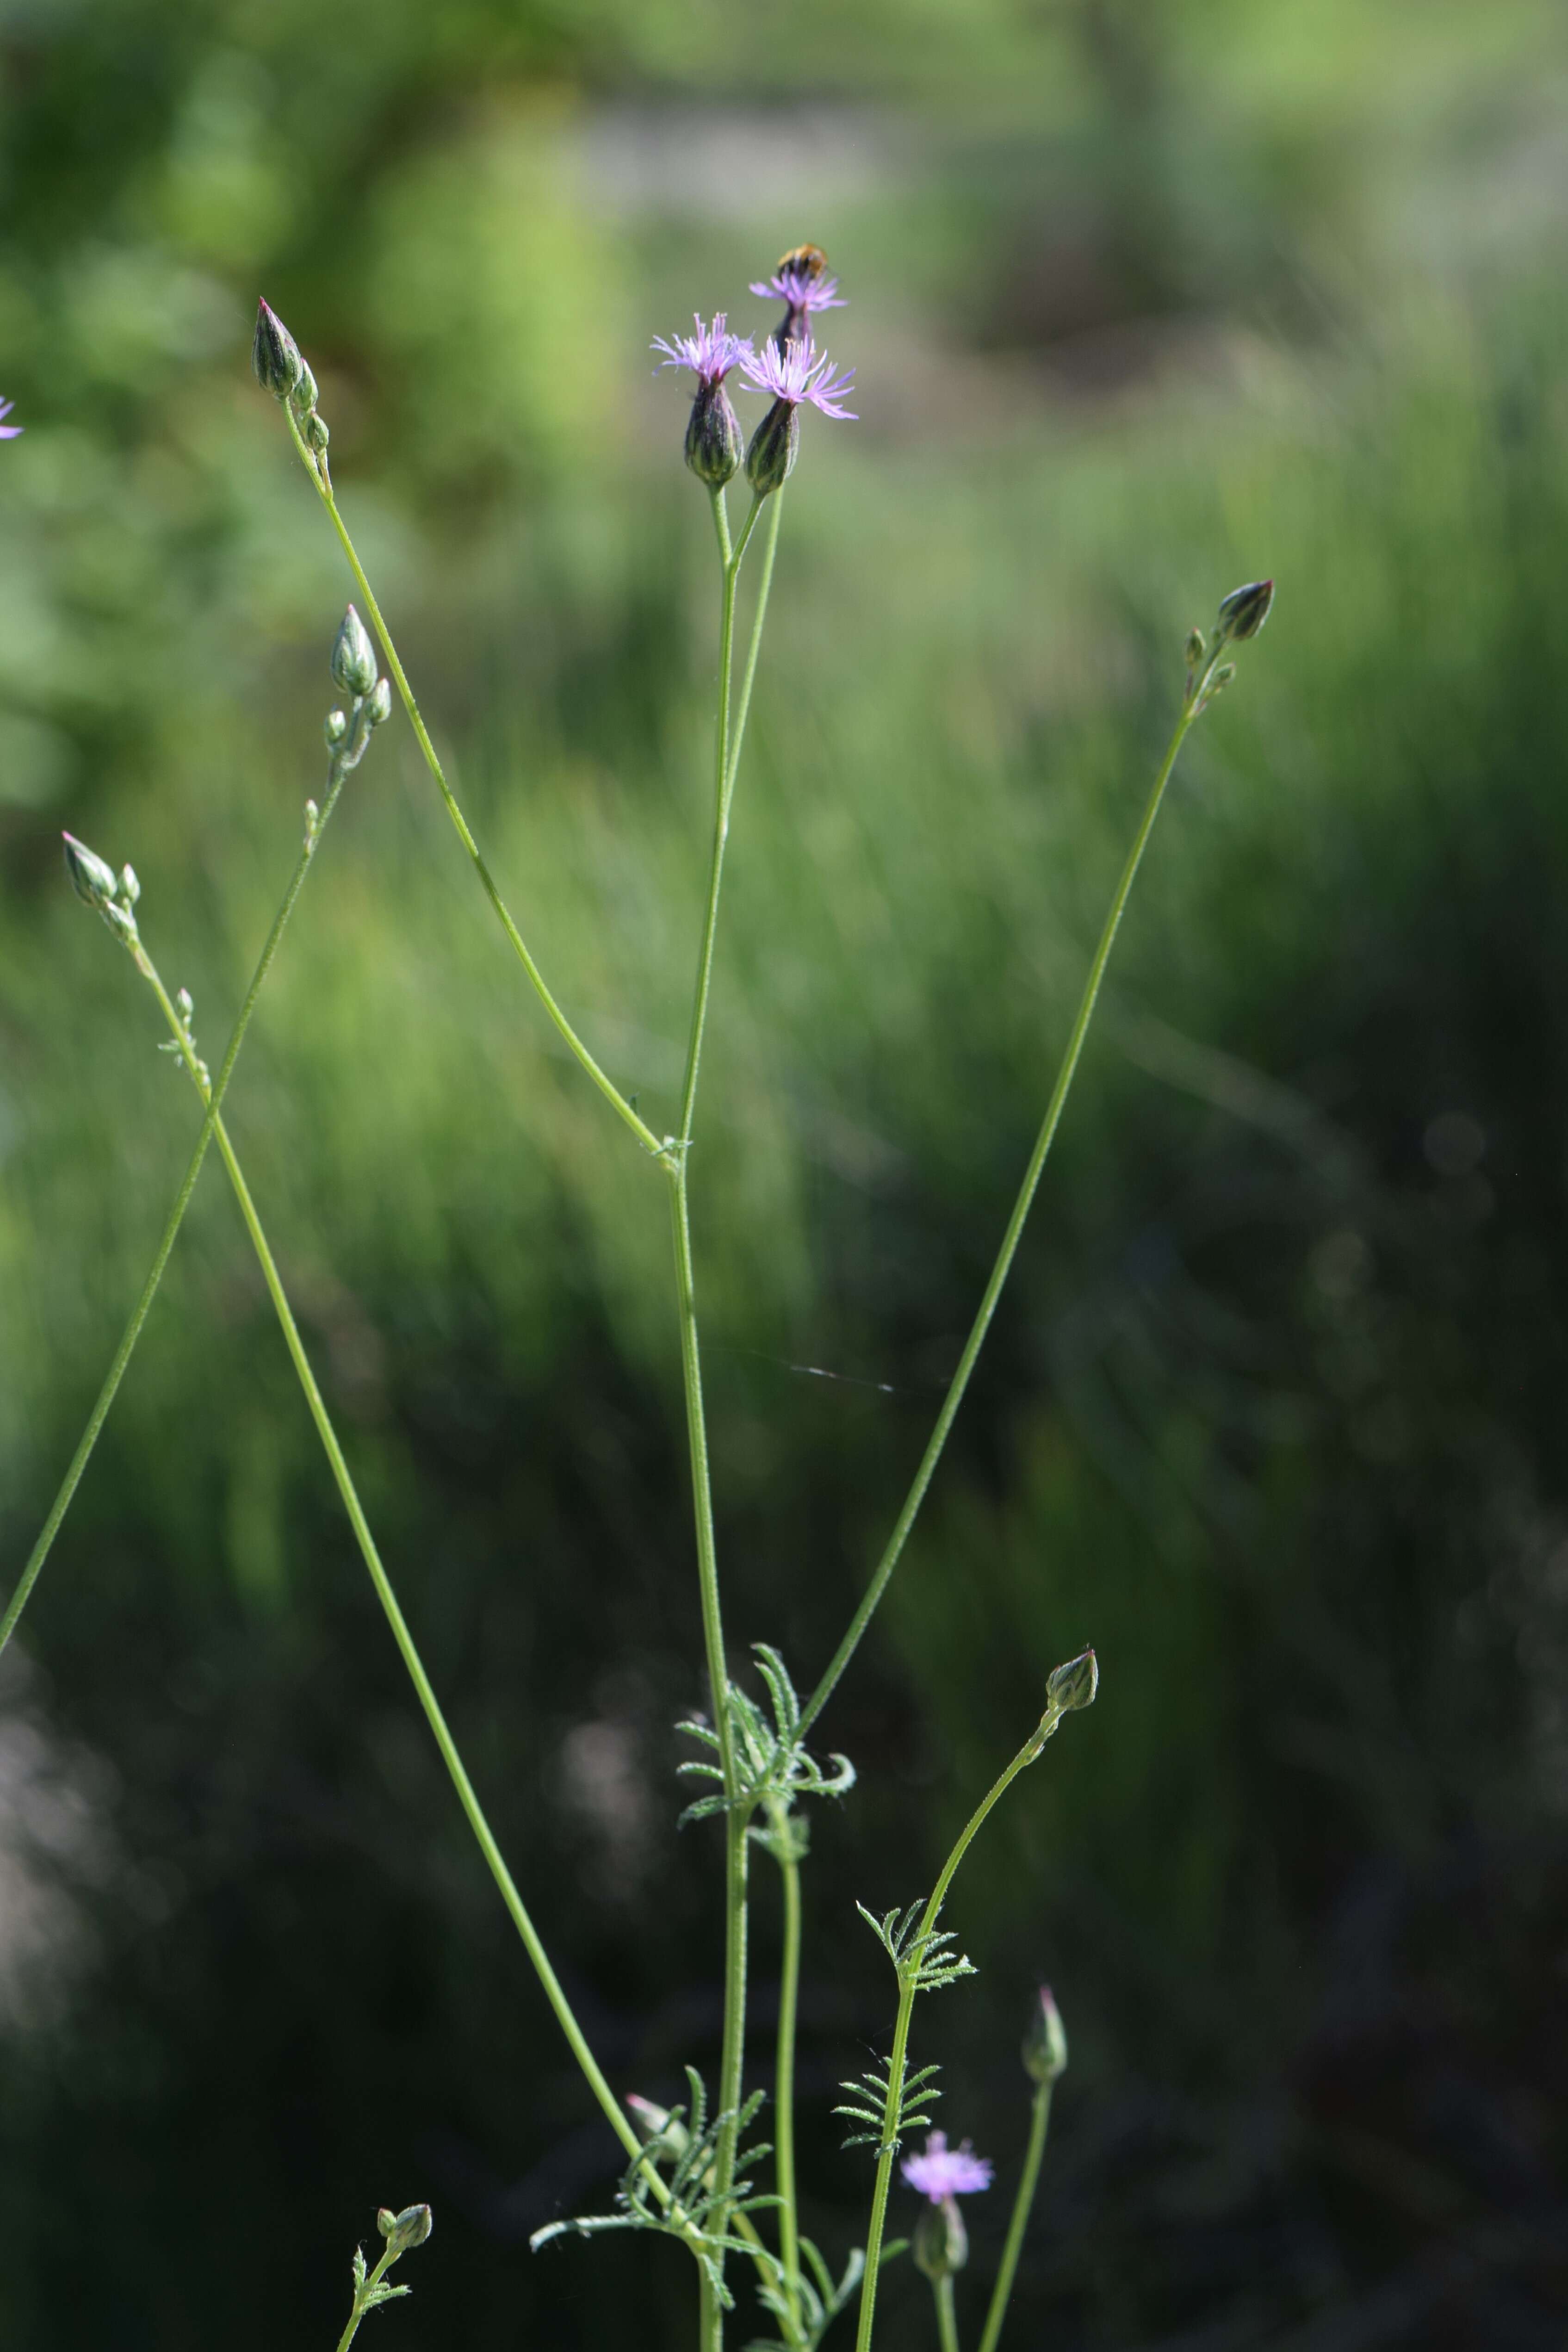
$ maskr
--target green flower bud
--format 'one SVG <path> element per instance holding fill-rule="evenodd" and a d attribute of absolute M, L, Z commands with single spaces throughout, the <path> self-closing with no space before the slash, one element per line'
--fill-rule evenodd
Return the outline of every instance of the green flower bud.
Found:
<path fill-rule="evenodd" d="M 1095 1653 L 1091 1649 L 1053 1670 L 1048 1679 L 1048 1714 L 1058 1715 L 1089 1706 L 1093 1703 L 1098 1688 L 1098 1669 Z"/>
<path fill-rule="evenodd" d="M 177 993 L 175 1001 L 177 1009 L 183 1021 L 188 1028 L 193 1017 L 193 1000 L 188 989 L 182 987 Z"/>
<path fill-rule="evenodd" d="M 343 709 L 335 708 L 328 713 L 324 727 L 325 740 L 329 750 L 334 750 L 342 742 L 348 732 L 348 720 Z"/>
<path fill-rule="evenodd" d="M 109 901 L 98 909 L 113 932 L 129 947 L 135 944 L 140 936 L 133 916 L 117 901 Z"/>
<path fill-rule="evenodd" d="M 100 911 L 114 899 L 119 886 L 113 871 L 105 861 L 67 832 L 63 834 L 67 871 L 78 896 L 86 903 Z"/>
<path fill-rule="evenodd" d="M 140 898 L 141 886 L 133 868 L 128 864 L 122 868 L 116 894 L 128 908 L 134 908 Z"/>
<path fill-rule="evenodd" d="M 357 697 L 369 696 L 375 686 L 377 674 L 375 656 L 371 642 L 352 604 L 348 607 L 334 645 L 330 663 L 332 678 L 341 692 Z"/>
<path fill-rule="evenodd" d="M 392 714 L 392 691 L 389 680 L 384 676 L 378 678 L 367 700 L 366 707 L 370 723 L 373 727 L 385 722 Z"/>
<path fill-rule="evenodd" d="M 655 2103 L 637 2095 L 629 2095 L 624 2101 L 637 2132 L 645 2146 L 655 2147 L 658 2155 L 677 2162 L 689 2146 L 689 2134 L 684 2122 Z"/>
<path fill-rule="evenodd" d="M 912 2242 L 912 2259 L 926 2277 L 936 2284 L 965 2268 L 968 2253 L 967 2231 L 956 2199 L 949 2195 L 938 2204 L 925 2203 L 915 2227 Z"/>
<path fill-rule="evenodd" d="M 313 415 L 319 396 L 317 382 L 308 362 L 300 355 L 299 360 L 299 373 L 287 396 L 291 409 L 308 428 L 309 419 Z"/>
<path fill-rule="evenodd" d="M 685 444 L 685 463 L 697 478 L 711 488 L 722 488 L 732 479 L 741 465 L 742 439 L 739 421 L 722 383 L 700 382 L 687 425 Z"/>
<path fill-rule="evenodd" d="M 1196 670 L 1203 662 L 1207 649 L 1205 637 L 1202 630 L 1194 625 L 1187 637 L 1185 649 L 1186 665 L 1189 670 Z"/>
<path fill-rule="evenodd" d="M 260 384 L 281 401 L 298 384 L 305 364 L 293 337 L 264 299 L 259 301 L 252 353 L 253 369 Z"/>
<path fill-rule="evenodd" d="M 1068 2047 L 1063 2023 L 1049 1986 L 1041 1986 L 1021 2047 L 1022 2063 L 1027 2075 L 1037 2084 L 1051 2084 L 1067 2069 Z"/>
<path fill-rule="evenodd" d="M 747 453 L 746 469 L 748 481 L 759 499 L 783 488 L 796 460 L 800 437 L 798 405 L 779 400 L 774 403 L 757 428 Z"/>
<path fill-rule="evenodd" d="M 306 417 L 304 425 L 304 434 L 308 446 L 319 455 L 325 455 L 329 442 L 329 432 L 325 421 L 313 409 Z"/>
<path fill-rule="evenodd" d="M 1247 584 L 1229 593 L 1219 605 L 1218 622 L 1218 642 L 1222 644 L 1229 640 L 1243 641 L 1256 635 L 1262 628 L 1270 610 L 1274 593 L 1274 583 L 1271 579 Z"/>
<path fill-rule="evenodd" d="M 377 2214 L 378 2227 L 394 2258 L 425 2242 L 432 2233 L 434 2225 L 432 2210 L 428 2204 L 416 2204 L 395 2213 L 382 2208 Z"/>

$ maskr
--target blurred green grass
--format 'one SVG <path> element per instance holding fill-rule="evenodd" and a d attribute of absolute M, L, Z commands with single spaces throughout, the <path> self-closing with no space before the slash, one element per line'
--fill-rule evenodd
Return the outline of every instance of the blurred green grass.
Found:
<path fill-rule="evenodd" d="M 0 549 L 0 1517 L 8 1559 L 23 1558 L 143 1269 L 195 1129 L 129 977 L 58 878 L 60 821 L 141 874 L 143 930 L 219 1045 L 319 786 L 327 653 L 347 584 L 308 487 L 244 365 L 258 280 L 322 378 L 344 506 L 492 863 L 571 1017 L 656 1127 L 673 1109 L 703 877 L 713 662 L 712 538 L 680 467 L 681 394 L 644 356 L 648 337 L 739 290 L 802 232 L 822 236 L 854 308 L 831 316 L 833 354 L 860 365 L 857 426 L 810 425 L 786 526 L 733 848 L 695 1192 L 720 1508 L 736 1641 L 778 1639 L 808 1680 L 829 1652 L 902 1493 L 994 1244 L 1177 690 L 1186 628 L 1242 578 L 1272 572 L 1278 613 L 1184 760 L 1018 1278 L 885 1622 L 827 1727 L 866 1776 L 850 1811 L 820 1826 L 807 1997 L 815 2224 L 836 2249 L 857 2225 L 863 2184 L 817 2095 L 883 2029 L 884 1992 L 849 1901 L 893 1902 L 926 1874 L 1045 1670 L 1088 1638 L 1105 1673 L 1095 1711 L 976 1853 L 963 1932 L 987 1975 L 935 2019 L 949 2126 L 1002 2155 L 1018 2137 L 1014 2012 L 1055 1980 L 1074 2037 L 1021 2326 L 1070 2342 L 1364 2343 L 1370 2297 L 1419 2343 L 1419 2280 L 1500 2213 L 1518 2240 L 1481 2264 L 1487 2342 L 1553 2341 L 1561 2123 L 1542 2049 L 1563 1885 L 1563 746 L 1559 568 L 1566 509 L 1561 201 L 1552 193 L 1563 55 L 1542 7 L 341 12 L 88 6 L 4 23 L 13 227 L 0 260 L 4 389 L 28 427 L 5 454 Z M 72 1981 L 0 2040 L 0 2178 L 15 2249 L 0 2298 L 16 2341 L 204 2342 L 267 2214 L 269 2283 L 225 2319 L 236 2345 L 334 2319 L 342 2253 L 382 2196 L 442 2206 L 408 2342 L 654 2339 L 685 2327 L 684 2282 L 520 2252 L 594 2179 L 566 2072 L 409 1714 L 214 1171 L 27 1626 L 35 1680 L 17 1700 L 97 1773 L 110 1860 L 57 1862 L 85 1922 Z M 354 780 L 269 989 L 232 1097 L 233 1122 L 374 1519 L 525 1885 L 548 1919 L 620 2081 L 664 2089 L 713 2039 L 710 1854 L 670 1819 L 668 1722 L 693 1701 L 696 1652 L 662 1194 L 519 986 L 404 730 L 387 730 Z M 621 1743 L 619 1799 L 572 1780 L 573 1735 Z M 100 2275 L 68 2259 L 90 2211 Z"/>

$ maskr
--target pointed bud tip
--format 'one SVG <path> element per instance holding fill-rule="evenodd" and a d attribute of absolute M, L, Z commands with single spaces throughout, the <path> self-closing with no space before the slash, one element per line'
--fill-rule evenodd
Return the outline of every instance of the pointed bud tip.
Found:
<path fill-rule="evenodd" d="M 1063 2024 L 1049 1985 L 1041 1985 L 1021 2047 L 1022 2064 L 1029 2078 L 1039 2085 L 1053 2082 L 1065 2071 L 1068 2062 L 1068 2046 Z"/>

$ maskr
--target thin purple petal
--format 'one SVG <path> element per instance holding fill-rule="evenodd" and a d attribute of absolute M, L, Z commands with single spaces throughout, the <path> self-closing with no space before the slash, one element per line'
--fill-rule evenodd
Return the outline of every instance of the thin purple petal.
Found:
<path fill-rule="evenodd" d="M 771 297 L 783 300 L 794 310 L 806 314 L 833 307 L 848 307 L 845 299 L 837 296 L 838 278 L 813 275 L 795 264 L 776 271 L 768 280 L 750 282 L 749 291 L 763 299 Z"/>
<path fill-rule="evenodd" d="M 13 425 L 0 422 L 0 439 L 18 437 L 26 428 L 20 425 Z M 0 398 L 0 421 L 4 419 L 10 415 L 15 404 L 12 400 Z"/>
<path fill-rule="evenodd" d="M 651 347 L 666 354 L 661 365 L 690 367 L 703 383 L 717 386 L 737 363 L 743 362 L 750 349 L 749 341 L 727 330 L 726 314 L 719 313 L 706 328 L 699 314 L 694 314 L 695 335 L 680 335 L 672 340 L 655 338 Z"/>
<path fill-rule="evenodd" d="M 854 421 L 853 414 L 839 404 L 853 383 L 853 369 L 833 373 L 826 353 L 818 354 L 813 342 L 790 341 L 781 348 L 771 342 L 758 352 L 744 352 L 739 362 L 749 387 L 794 406 L 809 402 L 827 415 Z"/>
<path fill-rule="evenodd" d="M 945 2133 L 939 2130 L 929 2132 L 925 2153 L 904 2158 L 900 2168 L 904 2181 L 936 2205 L 948 2197 L 977 2193 L 990 2187 L 994 2169 L 990 2160 L 975 2157 L 970 2141 L 965 2140 L 956 2150 L 948 2148 Z"/>

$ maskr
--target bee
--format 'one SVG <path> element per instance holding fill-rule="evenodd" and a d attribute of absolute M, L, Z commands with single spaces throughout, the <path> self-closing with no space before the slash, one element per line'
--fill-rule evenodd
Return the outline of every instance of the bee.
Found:
<path fill-rule="evenodd" d="M 821 248 L 808 242 L 791 249 L 781 256 L 776 268 L 779 275 L 791 271 L 813 283 L 821 277 L 827 267 L 827 257 Z"/>

